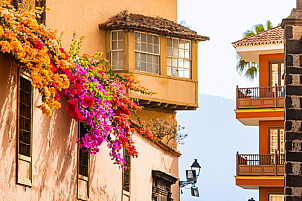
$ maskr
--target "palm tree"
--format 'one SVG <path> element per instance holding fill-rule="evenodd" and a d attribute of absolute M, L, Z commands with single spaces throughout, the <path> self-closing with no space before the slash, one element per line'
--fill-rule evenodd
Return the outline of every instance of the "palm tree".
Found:
<path fill-rule="evenodd" d="M 249 79 L 252 80 L 256 77 L 257 77 L 259 67 L 257 63 L 255 62 L 247 62 L 238 55 L 237 54 L 238 60 L 238 61 L 236 69 L 237 71 L 240 75 L 244 72 L 244 76 Z M 243 38 L 244 38 L 260 33 L 269 29 L 273 28 L 272 22 L 269 20 L 267 20 L 266 25 L 265 27 L 263 24 L 258 24 L 254 26 L 252 30 L 247 30 L 245 33 L 244 31 Z"/>

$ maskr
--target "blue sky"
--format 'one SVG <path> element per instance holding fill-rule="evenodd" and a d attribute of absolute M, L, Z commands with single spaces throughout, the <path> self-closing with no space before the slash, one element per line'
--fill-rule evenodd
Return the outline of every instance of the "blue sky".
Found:
<path fill-rule="evenodd" d="M 203 169 L 198 182 L 198 186 L 200 191 L 200 198 L 193 198 L 189 195 L 190 191 L 186 189 L 180 200 L 185 201 L 201 200 L 199 201 L 246 201 L 253 196 L 258 201 L 258 192 L 251 190 L 244 190 L 236 186 L 234 177 L 235 173 L 235 157 L 236 151 L 243 153 L 258 153 L 258 127 L 246 127 L 236 120 L 234 112 L 235 104 L 235 89 L 237 84 L 240 87 L 247 87 L 258 86 L 258 79 L 252 82 L 243 77 L 238 75 L 235 69 L 237 60 L 235 50 L 230 43 L 241 39 L 244 32 L 257 24 L 266 22 L 266 20 L 271 20 L 275 26 L 289 15 L 291 11 L 296 5 L 296 0 L 221 0 L 217 1 L 201 0 L 178 0 L 178 21 L 185 20 L 188 26 L 202 35 L 209 36 L 211 40 L 207 42 L 201 42 L 199 45 L 199 55 L 198 59 L 199 65 L 199 109 L 195 111 L 178 112 L 177 117 L 179 124 L 186 127 L 186 132 L 190 135 L 185 140 L 185 145 L 181 146 L 180 150 L 183 154 L 180 159 L 180 175 L 181 179 L 185 179 L 185 169 L 188 169 L 192 163 L 194 158 L 198 159 Z"/>
<path fill-rule="evenodd" d="M 196 31 L 201 35 L 205 35 L 211 37 L 210 41 L 199 43 L 199 93 L 234 99 L 235 95 L 235 88 L 237 84 L 240 87 L 250 87 L 258 84 L 257 80 L 253 83 L 245 78 L 238 76 L 235 69 L 236 65 L 236 52 L 230 43 L 242 38 L 243 33 L 257 24 L 266 22 L 266 20 L 271 20 L 275 26 L 289 15 L 291 11 L 295 6 L 296 0 L 215 0 L 178 0 L 178 21 L 185 20 L 190 28 Z"/>

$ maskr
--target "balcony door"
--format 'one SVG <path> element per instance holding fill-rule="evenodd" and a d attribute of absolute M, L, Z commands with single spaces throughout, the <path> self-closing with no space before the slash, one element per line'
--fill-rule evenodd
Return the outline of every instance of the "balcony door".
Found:
<path fill-rule="evenodd" d="M 284 128 L 280 128 L 276 127 L 277 128 L 269 128 L 269 154 L 273 154 L 277 153 L 280 154 L 284 154 Z"/>
<path fill-rule="evenodd" d="M 284 86 L 284 65 L 283 60 L 271 60 L 273 61 L 269 61 L 269 85 L 272 86 L 276 86 L 274 85 L 280 86 Z"/>

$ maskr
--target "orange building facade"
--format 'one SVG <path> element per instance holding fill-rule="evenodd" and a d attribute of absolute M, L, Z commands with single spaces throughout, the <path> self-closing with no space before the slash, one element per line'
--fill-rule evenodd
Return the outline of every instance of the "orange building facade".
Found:
<path fill-rule="evenodd" d="M 62 108 L 53 111 L 51 118 L 46 116 L 35 106 L 41 104 L 41 97 L 38 92 L 31 87 L 30 78 L 18 70 L 18 65 L 9 57 L 0 53 L 0 167 L 0 200 L 15 201 L 54 201 L 79 200 L 102 201 L 149 201 L 170 200 L 179 201 L 178 160 L 181 154 L 177 149 L 176 140 L 172 141 L 168 144 L 164 140 L 157 142 L 151 142 L 136 131 L 132 137 L 139 154 L 138 159 L 129 159 L 125 150 L 121 154 L 130 166 L 126 172 L 112 163 L 106 143 L 102 145 L 98 154 L 89 156 L 82 156 L 76 141 L 81 134 L 80 125 L 69 117 L 65 110 L 67 97 L 61 96 Z M 177 0 L 116 0 L 112 1 L 92 0 L 85 1 L 79 0 L 46 0 L 44 5 L 48 8 L 44 21 L 46 26 L 55 29 L 60 33 L 66 31 L 61 40 L 63 47 L 68 50 L 71 42 L 73 30 L 77 32 L 77 36 L 86 36 L 80 53 L 93 54 L 102 51 L 115 72 L 132 74 L 146 88 L 156 92 L 152 97 L 137 93 L 129 93 L 130 97 L 138 99 L 145 108 L 137 113 L 140 119 L 148 123 L 153 119 L 160 119 L 174 124 L 177 110 L 195 110 L 198 106 L 197 71 L 198 65 L 197 61 L 198 43 L 209 39 L 177 23 Z M 20 95 L 25 93 L 27 98 L 23 100 Z M 20 147 L 26 147 L 25 152 L 21 151 Z M 20 111 L 26 110 L 26 116 Z M 139 131 L 138 127 L 134 122 L 134 127 Z"/>
<path fill-rule="evenodd" d="M 259 153 L 251 154 L 252 153 L 245 154 L 237 153 L 236 162 L 236 185 L 245 189 L 259 189 L 259 201 L 279 201 L 284 200 L 284 107 L 284 42 L 283 44 L 284 30 L 280 27 L 276 27 L 263 32 L 232 43 L 237 52 L 241 58 L 248 62 L 256 62 L 259 66 L 259 87 L 245 88 L 241 88 L 237 87 L 236 92 L 236 119 L 246 126 L 259 126 Z"/>

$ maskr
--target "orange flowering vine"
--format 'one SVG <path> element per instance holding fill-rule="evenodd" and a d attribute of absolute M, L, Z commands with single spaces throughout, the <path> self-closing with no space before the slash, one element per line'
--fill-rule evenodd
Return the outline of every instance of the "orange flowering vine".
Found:
<path fill-rule="evenodd" d="M 54 69 L 70 69 L 73 64 L 67 61 L 65 55 L 60 50 L 57 43 L 56 31 L 46 27 L 36 21 L 36 16 L 42 11 L 38 10 L 27 10 L 19 11 L 10 5 L 8 0 L 0 0 L 0 52 L 11 55 L 18 65 L 21 70 L 29 74 L 32 80 L 32 85 L 38 90 L 42 97 L 42 105 L 37 106 L 46 115 L 51 116 L 51 110 L 60 107 L 61 105 L 58 101 L 57 92 L 69 88 L 69 81 L 66 75 L 58 72 Z"/>

